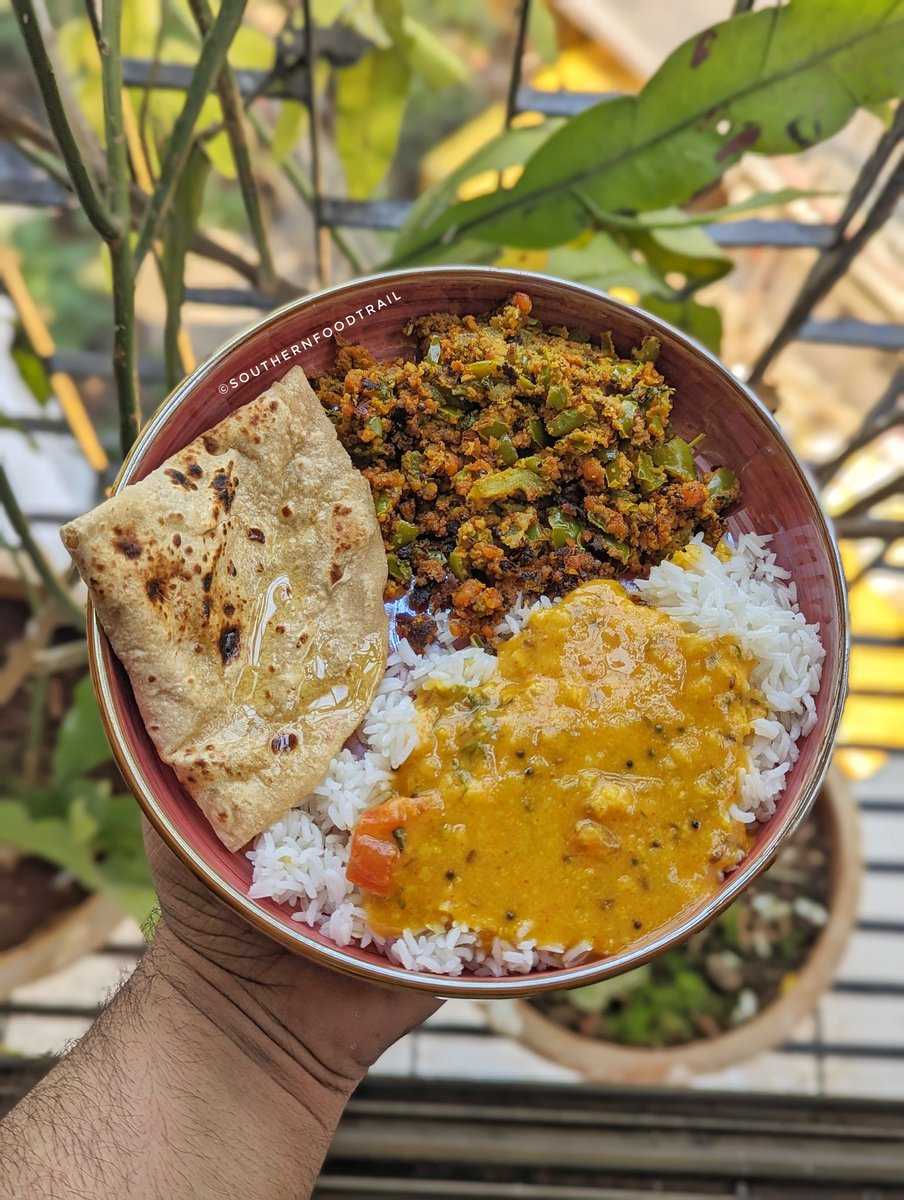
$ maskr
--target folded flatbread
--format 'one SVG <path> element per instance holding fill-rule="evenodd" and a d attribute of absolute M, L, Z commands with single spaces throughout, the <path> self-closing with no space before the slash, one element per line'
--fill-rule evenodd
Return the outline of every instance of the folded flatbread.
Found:
<path fill-rule="evenodd" d="M 299 367 L 256 400 L 242 407 L 141 480 L 62 529 L 63 540 L 85 582 L 112 648 L 127 670 L 142 717 L 161 758 L 170 765 L 227 847 L 235 851 L 299 802 L 319 780 L 372 701 L 386 666 L 387 620 L 383 604 L 386 558 L 368 484 L 352 463 Z"/>

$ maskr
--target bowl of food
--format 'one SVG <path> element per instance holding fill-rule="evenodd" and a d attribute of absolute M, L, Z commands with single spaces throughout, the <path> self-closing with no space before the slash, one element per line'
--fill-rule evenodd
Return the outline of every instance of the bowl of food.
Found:
<path fill-rule="evenodd" d="M 845 692 L 848 643 L 843 579 L 836 549 L 812 486 L 768 410 L 705 350 L 665 323 L 586 287 L 520 271 L 439 266 L 361 279 L 285 306 L 225 346 L 175 390 L 141 432 L 107 503 L 63 530 L 93 600 L 89 644 L 99 703 L 122 770 L 151 821 L 178 855 L 235 910 L 286 946 L 358 975 L 448 995 L 491 997 L 590 983 L 637 966 L 703 927 L 773 860 L 779 845 L 807 813 L 826 770 Z"/>

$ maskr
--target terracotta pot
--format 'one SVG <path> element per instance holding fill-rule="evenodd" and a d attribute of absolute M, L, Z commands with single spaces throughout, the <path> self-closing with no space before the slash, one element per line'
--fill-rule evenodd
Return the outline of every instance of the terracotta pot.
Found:
<path fill-rule="evenodd" d="M 799 973 L 793 987 L 750 1020 L 731 1031 L 715 1037 L 669 1048 L 628 1047 L 585 1037 L 561 1027 L 524 1000 L 498 1001 L 485 1007 L 488 1022 L 495 1031 L 517 1039 L 536 1052 L 582 1074 L 586 1079 L 611 1082 L 680 1084 L 693 1075 L 722 1069 L 782 1044 L 813 1009 L 833 979 L 857 917 L 862 866 L 857 805 L 847 782 L 835 768 L 831 770 L 815 804 L 827 820 L 831 865 L 831 885 L 828 920 Z"/>
<path fill-rule="evenodd" d="M 24 942 L 5 951 L 0 951 L 0 999 L 8 996 L 11 991 L 60 969 L 103 945 L 113 930 L 123 919 L 123 912 L 110 898 L 101 894 L 91 894 L 78 904 L 58 914 L 31 934 Z"/>

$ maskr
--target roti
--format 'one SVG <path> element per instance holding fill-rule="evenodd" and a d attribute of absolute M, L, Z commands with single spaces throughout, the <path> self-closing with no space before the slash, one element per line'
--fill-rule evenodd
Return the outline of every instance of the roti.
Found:
<path fill-rule="evenodd" d="M 256 400 L 239 409 L 145 477 L 63 528 L 62 536 L 85 583 L 113 650 L 126 669 L 144 722 L 161 758 L 170 765 L 229 850 L 237 850 L 299 802 L 322 778 L 330 762 L 367 712 L 386 668 L 387 620 L 383 601 L 387 562 L 368 484 L 353 465 L 302 371 L 298 366 Z"/>

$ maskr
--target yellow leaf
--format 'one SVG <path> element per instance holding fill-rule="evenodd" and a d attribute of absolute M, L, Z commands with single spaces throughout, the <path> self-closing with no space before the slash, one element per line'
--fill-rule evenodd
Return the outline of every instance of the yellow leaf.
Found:
<path fill-rule="evenodd" d="M 253 69 L 267 71 L 272 69 L 275 59 L 275 44 L 272 39 L 259 30 L 244 24 L 237 32 L 228 52 L 228 62 L 235 68 Z"/>

